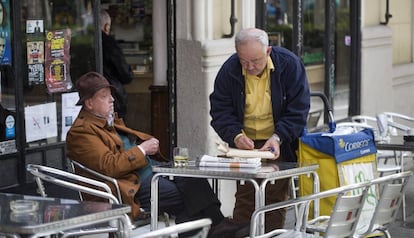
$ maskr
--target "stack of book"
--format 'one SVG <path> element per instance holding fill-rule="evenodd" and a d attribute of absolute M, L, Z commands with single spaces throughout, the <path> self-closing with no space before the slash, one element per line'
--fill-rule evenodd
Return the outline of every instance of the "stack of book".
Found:
<path fill-rule="evenodd" d="M 231 158 L 215 157 L 207 155 L 203 155 L 200 159 L 199 164 L 200 167 L 215 167 L 236 168 L 257 168 L 261 167 L 261 158 Z"/>

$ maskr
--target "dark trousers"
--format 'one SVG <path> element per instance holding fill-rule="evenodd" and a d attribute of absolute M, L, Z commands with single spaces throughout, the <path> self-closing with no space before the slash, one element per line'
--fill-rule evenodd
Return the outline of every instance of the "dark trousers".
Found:
<path fill-rule="evenodd" d="M 159 181 L 159 194 L 158 198 L 159 202 L 159 213 L 167 212 L 168 214 L 176 216 L 176 223 L 180 223 L 201 218 L 211 218 L 212 220 L 213 226 L 221 222 L 224 217 L 220 210 L 221 204 L 217 197 L 212 190 L 209 183 L 206 179 L 175 177 L 172 181 L 160 176 Z M 151 183 L 152 175 L 142 181 L 141 186 L 136 195 L 136 199 L 140 202 L 141 207 L 145 209 L 145 210 L 150 209 Z"/>
<path fill-rule="evenodd" d="M 247 182 L 242 185 L 238 181 L 237 186 L 237 190 L 235 196 L 236 200 L 235 205 L 233 212 L 233 218 L 236 222 L 240 223 L 249 222 L 254 211 L 255 207 L 255 190 L 251 182 Z M 283 179 L 279 180 L 276 180 L 275 184 L 267 183 L 265 194 L 266 194 L 265 205 L 270 204 L 282 201 L 285 201 L 288 197 L 289 179 Z M 280 209 L 265 214 L 265 231 L 268 232 L 274 229 L 279 228 L 283 228 L 285 221 L 286 209 Z"/>
<path fill-rule="evenodd" d="M 250 222 L 251 216 L 255 209 L 255 191 L 254 187 L 251 182 L 246 182 L 242 186 L 238 181 L 237 186 L 237 190 L 235 196 L 236 201 L 235 206 L 233 212 L 233 219 L 237 222 L 241 223 Z M 266 205 L 283 201 L 287 200 L 288 196 L 289 186 L 290 179 L 282 179 L 277 181 L 273 184 L 268 183 L 265 190 L 265 197 L 266 195 L 265 203 Z M 268 232 L 277 228 L 283 228 L 285 221 L 286 209 L 279 209 L 265 214 L 265 231 Z M 255 148 L 257 149 L 262 147 L 267 140 L 254 140 Z M 280 157 L 279 160 L 283 160 Z"/>

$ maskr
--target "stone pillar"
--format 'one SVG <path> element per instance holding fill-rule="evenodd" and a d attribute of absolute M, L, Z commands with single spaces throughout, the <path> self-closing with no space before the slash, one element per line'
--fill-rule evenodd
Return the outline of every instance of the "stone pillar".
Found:
<path fill-rule="evenodd" d="M 152 51 L 153 55 L 153 71 L 154 79 L 153 84 L 158 86 L 163 85 L 167 85 L 167 27 L 167 23 L 166 16 L 167 18 L 166 1 L 153 1 L 152 14 L 152 27 L 153 47 Z"/>
<path fill-rule="evenodd" d="M 169 116 L 168 105 L 167 68 L 167 24 L 166 20 L 167 14 L 166 5 L 166 1 L 153 1 L 152 15 L 153 33 L 153 84 L 150 88 L 151 94 L 151 132 L 160 142 L 160 152 L 169 159 L 169 151 L 170 145 L 168 125 Z"/>

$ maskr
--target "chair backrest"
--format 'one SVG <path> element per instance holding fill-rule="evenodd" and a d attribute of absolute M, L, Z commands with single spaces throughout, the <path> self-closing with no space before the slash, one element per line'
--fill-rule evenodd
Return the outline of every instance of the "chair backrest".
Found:
<path fill-rule="evenodd" d="M 85 173 L 90 175 L 93 177 L 98 179 L 103 182 L 107 182 L 113 185 L 116 191 L 116 196 L 119 202 L 122 203 L 122 198 L 118 182 L 116 179 L 105 175 L 98 172 L 89 168 L 78 162 L 69 158 L 68 159 L 71 165 L 73 172 L 76 173 L 81 172 L 78 170 L 82 170 Z M 81 193 L 80 195 L 81 199 L 83 199 Z"/>
<path fill-rule="evenodd" d="M 401 114 L 402 113 L 390 112 L 382 112 L 392 121 L 394 121 L 399 119 L 405 121 L 414 123 L 414 118 L 407 115 Z"/>
<path fill-rule="evenodd" d="M 255 226 L 257 220 L 261 214 L 283 208 L 299 205 L 299 216 L 296 222 L 295 230 L 303 232 L 306 230 L 309 212 L 309 206 L 311 202 L 324 198 L 335 196 L 337 196 L 328 224 L 324 229 L 324 237 L 351 237 L 355 232 L 365 201 L 371 182 L 363 182 L 339 187 L 314 194 L 269 205 L 256 209 L 252 216 L 251 223 L 250 237 L 271 237 L 272 231 L 262 236 L 255 236 L 257 228 Z"/>
<path fill-rule="evenodd" d="M 194 238 L 194 237 L 207 238 L 208 232 L 212 223 L 211 219 L 207 218 L 203 218 L 205 219 L 200 219 L 198 220 L 181 223 L 157 230 L 149 232 L 145 234 L 141 234 L 137 236 L 133 236 L 131 237 L 148 238 L 162 238 L 179 237 L 178 234 L 181 234 L 185 232 L 192 231 L 201 230 L 195 235 L 190 236 Z"/>
<path fill-rule="evenodd" d="M 47 197 L 47 195 L 42 181 L 46 181 L 75 191 L 87 193 L 96 196 L 103 198 L 108 199 L 110 203 L 120 204 L 119 200 L 111 193 L 110 187 L 106 184 L 102 182 L 91 179 L 78 175 L 58 169 L 46 166 L 33 164 L 27 164 L 27 171 L 29 172 L 34 176 L 41 196 Z"/>
<path fill-rule="evenodd" d="M 386 116 L 388 120 L 388 129 L 390 134 L 392 135 L 405 134 L 406 132 L 414 127 L 414 118 L 406 115 L 394 112 L 384 112 L 380 114 L 382 114 Z"/>
<path fill-rule="evenodd" d="M 399 208 L 403 199 L 404 193 L 406 189 L 409 178 L 414 174 L 410 171 L 406 171 L 399 173 L 380 177 L 371 181 L 372 185 L 379 185 L 380 193 L 375 210 L 368 228 L 366 232 L 362 234 L 359 234 L 359 237 L 363 237 L 378 230 L 382 231 L 386 230 L 388 225 L 395 221 Z"/>
<path fill-rule="evenodd" d="M 380 113 L 375 117 L 364 115 L 357 115 L 351 117 L 351 121 L 354 122 L 365 124 L 372 126 L 376 135 L 381 136 L 394 135 L 398 135 L 398 132 L 405 132 L 410 129 L 414 126 L 414 118 L 402 114 L 391 112 L 384 112 Z"/>
<path fill-rule="evenodd" d="M 369 186 L 354 188 L 357 189 L 362 189 L 363 192 L 357 191 L 354 195 L 349 195 L 345 194 L 349 191 L 343 191 L 339 192 L 334 206 L 332 210 L 328 224 L 324 233 L 324 237 L 350 237 L 354 234 L 357 227 L 360 215 L 361 215 Z"/>

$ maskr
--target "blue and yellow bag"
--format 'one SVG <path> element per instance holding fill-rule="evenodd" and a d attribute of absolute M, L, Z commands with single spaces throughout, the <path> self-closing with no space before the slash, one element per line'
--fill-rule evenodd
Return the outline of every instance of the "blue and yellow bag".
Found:
<path fill-rule="evenodd" d="M 298 162 L 299 166 L 314 164 L 319 164 L 318 174 L 320 182 L 320 191 L 323 191 L 345 185 L 370 180 L 377 177 L 376 160 L 376 148 L 374 138 L 374 132 L 370 129 L 365 129 L 358 132 L 349 134 L 343 134 L 322 132 L 306 134 L 300 138 L 298 153 Z M 313 193 L 313 178 L 304 175 L 299 177 L 299 192 L 300 196 L 308 195 Z M 320 200 L 320 206 L 319 211 L 320 215 L 329 215 L 333 207 L 336 198 L 332 197 Z"/>

